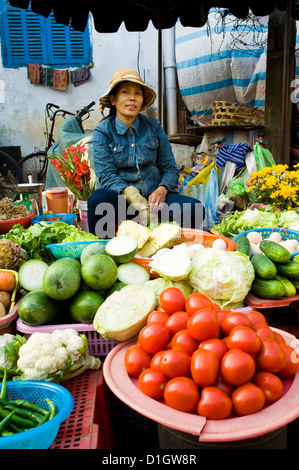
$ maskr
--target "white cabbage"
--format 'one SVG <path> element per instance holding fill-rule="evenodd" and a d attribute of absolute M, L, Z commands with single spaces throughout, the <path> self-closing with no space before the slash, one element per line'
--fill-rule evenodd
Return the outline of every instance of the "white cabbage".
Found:
<path fill-rule="evenodd" d="M 211 248 L 207 248 L 199 252 L 191 262 L 191 270 L 189 276 L 189 283 L 196 291 L 204 294 L 217 301 L 221 301 L 222 309 L 229 305 L 238 303 L 244 300 L 250 289 L 255 276 L 254 269 L 248 257 L 238 252 L 225 251 L 221 251 Z"/>
<path fill-rule="evenodd" d="M 155 293 L 148 287 L 137 285 L 127 285 L 120 290 L 113 293 L 107 298 L 97 311 L 94 318 L 93 325 L 95 329 L 103 338 L 118 341 L 126 341 L 135 337 L 145 325 L 149 314 L 155 309 Z"/>
<path fill-rule="evenodd" d="M 163 255 L 149 263 L 151 270 L 156 272 L 161 276 L 169 279 L 174 281 L 187 280 L 191 267 L 191 259 L 187 249 L 187 245 L 183 243 L 175 246 L 172 249 Z"/>

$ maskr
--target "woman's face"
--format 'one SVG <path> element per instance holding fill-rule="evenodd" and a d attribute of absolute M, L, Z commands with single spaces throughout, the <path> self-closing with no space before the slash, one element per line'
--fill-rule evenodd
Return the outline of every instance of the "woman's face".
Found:
<path fill-rule="evenodd" d="M 133 122 L 140 111 L 142 106 L 143 100 L 143 93 L 142 86 L 138 84 L 131 82 L 122 82 L 119 86 L 115 96 L 110 94 L 110 100 L 112 105 L 115 105 L 117 113 L 118 118 L 123 122 L 128 125 L 129 125 Z"/>

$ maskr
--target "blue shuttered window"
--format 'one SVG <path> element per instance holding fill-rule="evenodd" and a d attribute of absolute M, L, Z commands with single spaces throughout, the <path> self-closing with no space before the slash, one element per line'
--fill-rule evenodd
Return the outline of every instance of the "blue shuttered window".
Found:
<path fill-rule="evenodd" d="M 88 65 L 92 62 L 92 56 L 89 27 L 87 26 L 84 32 L 76 31 L 70 26 L 66 26 L 56 23 L 53 13 L 47 18 L 41 16 L 34 13 L 29 9 L 25 10 L 12 7 L 4 0 L 0 0 L 0 12 L 2 59 L 4 67 L 16 67 L 25 66 L 29 63 L 34 63 L 42 65 L 61 67 L 76 66 L 76 67 Z"/>

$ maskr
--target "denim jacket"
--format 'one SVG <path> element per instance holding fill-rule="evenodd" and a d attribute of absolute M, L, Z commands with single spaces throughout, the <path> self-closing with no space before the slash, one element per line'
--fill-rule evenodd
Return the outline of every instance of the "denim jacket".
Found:
<path fill-rule="evenodd" d="M 158 120 L 139 114 L 129 127 L 120 121 L 117 116 L 110 117 L 100 122 L 95 129 L 93 139 L 93 147 L 95 170 L 101 187 L 114 190 L 120 194 L 127 186 L 134 185 L 144 197 L 148 198 L 153 191 L 159 186 L 164 186 L 171 192 L 177 192 L 176 184 L 179 174 L 175 160 L 168 138 Z"/>

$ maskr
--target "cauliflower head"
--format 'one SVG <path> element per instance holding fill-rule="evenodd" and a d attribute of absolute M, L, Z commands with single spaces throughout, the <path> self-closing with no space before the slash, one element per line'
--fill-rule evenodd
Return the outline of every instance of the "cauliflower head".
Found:
<path fill-rule="evenodd" d="M 86 336 L 72 329 L 58 329 L 50 333 L 45 333 L 37 332 L 32 334 L 24 345 L 22 345 L 19 351 L 19 358 L 17 364 L 21 374 L 16 380 L 20 379 L 31 380 L 42 380 L 59 382 L 73 377 L 90 368 L 99 370 L 101 363 L 100 359 L 89 355 L 89 351 L 88 342 Z"/>

